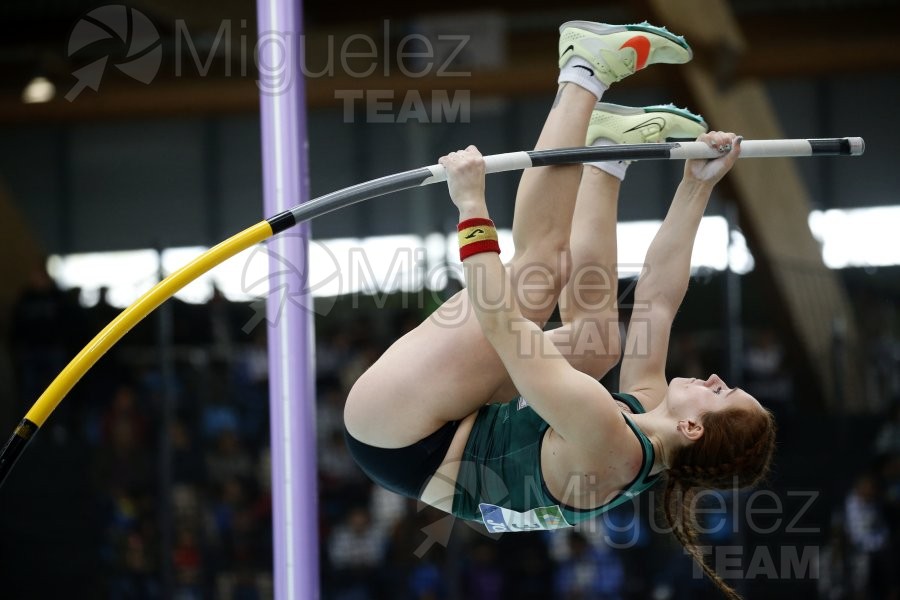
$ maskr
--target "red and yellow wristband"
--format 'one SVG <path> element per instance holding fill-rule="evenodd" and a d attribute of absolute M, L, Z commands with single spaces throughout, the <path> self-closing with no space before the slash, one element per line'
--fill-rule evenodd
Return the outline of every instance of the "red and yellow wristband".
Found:
<path fill-rule="evenodd" d="M 460 260 L 463 261 L 467 258 L 476 254 L 487 252 L 501 253 L 496 229 L 493 222 L 486 218 L 472 218 L 461 221 L 458 225 L 458 239 L 460 251 Z"/>

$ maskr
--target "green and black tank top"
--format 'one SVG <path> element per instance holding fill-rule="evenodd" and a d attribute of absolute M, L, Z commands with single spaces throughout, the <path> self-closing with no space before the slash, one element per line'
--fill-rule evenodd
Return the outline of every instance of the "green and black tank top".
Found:
<path fill-rule="evenodd" d="M 636 478 L 610 501 L 593 509 L 580 509 L 568 506 L 553 497 L 547 488 L 541 470 L 541 446 L 549 425 L 520 396 L 508 403 L 487 405 L 480 409 L 468 439 L 457 479 L 452 513 L 459 518 L 481 522 L 491 532 L 526 531 L 569 527 L 579 522 L 593 518 L 629 500 L 654 485 L 659 475 L 649 476 L 654 462 L 654 451 L 650 440 L 624 412 L 623 417 L 640 442 L 642 449 L 642 463 Z M 646 412 L 634 395 L 613 392 L 613 398 L 624 403 L 636 414 Z"/>

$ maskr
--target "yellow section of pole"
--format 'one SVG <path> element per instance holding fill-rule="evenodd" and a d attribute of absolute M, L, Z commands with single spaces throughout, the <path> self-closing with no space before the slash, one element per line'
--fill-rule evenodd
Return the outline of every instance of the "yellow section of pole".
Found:
<path fill-rule="evenodd" d="M 266 220 L 261 222 L 231 237 L 212 248 L 161 281 L 123 311 L 89 342 L 61 372 L 30 409 L 25 418 L 40 427 L 70 390 L 99 359 L 131 329 L 156 308 L 186 285 L 229 258 L 273 235 L 272 228 Z"/>

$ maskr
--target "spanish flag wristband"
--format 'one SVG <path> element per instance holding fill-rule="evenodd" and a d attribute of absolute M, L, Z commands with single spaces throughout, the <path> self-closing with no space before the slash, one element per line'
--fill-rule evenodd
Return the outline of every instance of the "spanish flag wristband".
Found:
<path fill-rule="evenodd" d="M 473 255 L 485 252 L 495 252 L 499 254 L 500 250 L 496 228 L 490 219 L 482 218 L 472 218 L 459 222 L 458 227 L 458 237 L 461 262 Z"/>

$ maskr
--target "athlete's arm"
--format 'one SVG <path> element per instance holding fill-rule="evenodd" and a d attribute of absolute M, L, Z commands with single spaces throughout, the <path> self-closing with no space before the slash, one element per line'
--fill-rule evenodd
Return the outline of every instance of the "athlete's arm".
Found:
<path fill-rule="evenodd" d="M 608 391 L 595 379 L 573 368 L 538 326 L 523 316 L 517 304 L 508 273 L 495 252 L 484 252 L 466 258 L 463 263 L 468 296 L 483 333 L 497 352 L 516 387 L 534 409 L 565 439 L 578 443 L 582 440 L 590 444 L 603 437 L 596 434 L 605 421 L 621 425 L 622 421 Z M 452 153 L 439 161 L 447 169 L 449 193 L 460 214 L 460 220 L 472 218 L 489 218 L 484 195 L 484 162 L 478 150 L 471 145 L 466 151 Z"/>
<path fill-rule="evenodd" d="M 690 276 L 690 260 L 697 231 L 712 191 L 716 184 L 732 167 L 740 154 L 740 141 L 733 133 L 711 132 L 697 138 L 717 148 L 728 146 L 732 149 L 715 160 L 686 160 L 683 179 L 679 185 L 664 221 L 648 249 L 643 270 L 635 290 L 634 307 L 626 339 L 620 374 L 620 389 L 632 393 L 638 397 L 647 410 L 654 408 L 664 399 L 667 386 L 665 371 L 671 326 L 686 293 Z"/>

